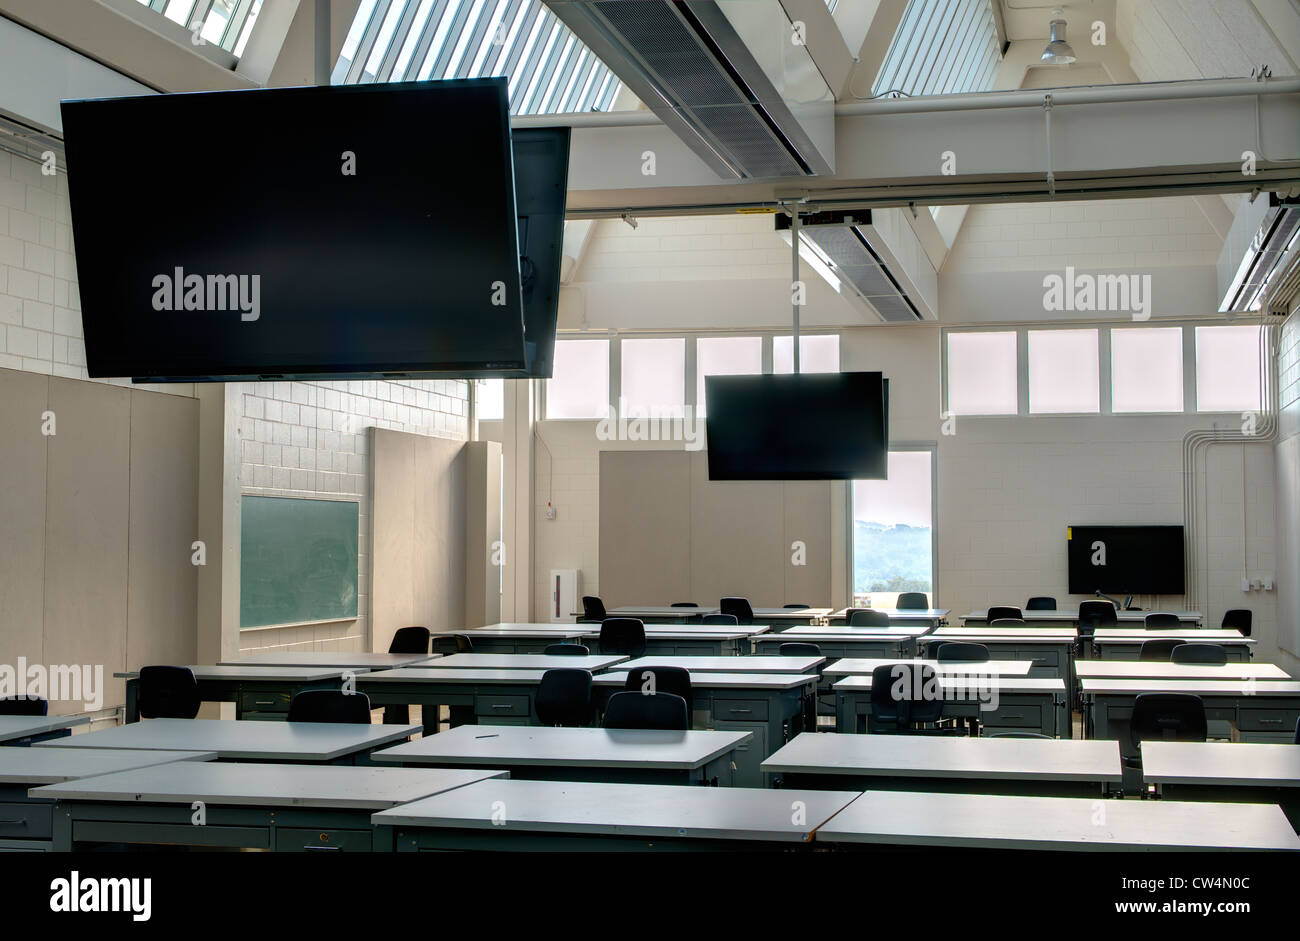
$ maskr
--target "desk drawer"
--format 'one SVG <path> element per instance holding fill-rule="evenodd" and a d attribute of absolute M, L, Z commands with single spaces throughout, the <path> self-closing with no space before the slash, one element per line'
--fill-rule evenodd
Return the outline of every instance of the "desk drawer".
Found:
<path fill-rule="evenodd" d="M 766 721 L 768 717 L 768 703 L 764 700 L 725 700 L 715 699 L 713 705 L 713 714 L 716 720 L 723 721 L 733 720 L 746 721 Z"/>
<path fill-rule="evenodd" d="M 979 713 L 979 721 L 986 728 L 1036 729 L 1053 727 L 1053 723 L 1045 722 L 1044 707 L 1040 705 L 1031 703 L 1007 704 L 999 704 L 997 709 Z"/>
<path fill-rule="evenodd" d="M 1294 732 L 1296 720 L 1296 709 L 1241 708 L 1239 712 L 1237 726 L 1240 731 L 1287 731 Z"/>
<path fill-rule="evenodd" d="M 340 851 L 355 852 L 372 852 L 372 832 L 368 830 L 356 830 L 338 829 L 320 830 L 305 828 L 277 828 L 274 848 L 276 852 L 294 852 L 317 851 L 336 852 Z"/>
<path fill-rule="evenodd" d="M 277 691 L 241 692 L 239 696 L 239 707 L 241 712 L 279 712 L 288 713 L 291 697 L 289 691 Z"/>
<path fill-rule="evenodd" d="M 52 816 L 53 804 L 46 802 L 32 803 L 22 802 L 0 803 L 0 838 L 9 838 L 18 837 L 36 839 L 48 839 L 52 834 Z"/>
<path fill-rule="evenodd" d="M 529 717 L 531 712 L 529 696 L 524 695 L 501 695 L 483 694 L 476 696 L 474 705 L 475 715 L 479 717 L 505 716 L 518 717 Z"/>

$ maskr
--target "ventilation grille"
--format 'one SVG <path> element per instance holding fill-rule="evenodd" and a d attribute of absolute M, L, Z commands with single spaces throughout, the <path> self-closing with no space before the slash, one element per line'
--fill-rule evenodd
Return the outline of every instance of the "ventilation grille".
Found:
<path fill-rule="evenodd" d="M 814 243 L 832 265 L 836 276 L 849 284 L 871 304 L 885 322 L 913 322 L 924 319 L 857 228 L 846 226 L 816 226 L 802 229 L 802 235 Z"/>

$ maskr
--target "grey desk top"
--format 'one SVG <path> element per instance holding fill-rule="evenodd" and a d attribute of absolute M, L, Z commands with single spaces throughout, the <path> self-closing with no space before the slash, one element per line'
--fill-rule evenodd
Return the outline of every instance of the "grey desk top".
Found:
<path fill-rule="evenodd" d="M 752 611 L 754 618 L 772 619 L 776 620 L 799 619 L 814 617 L 826 617 L 832 614 L 833 609 L 826 607 L 793 608 L 753 607 Z"/>
<path fill-rule="evenodd" d="M 1256 639 L 1246 637 L 1236 630 L 1228 629 L 1186 628 L 1145 629 L 1141 628 L 1113 627 L 1111 628 L 1097 628 L 1094 635 L 1096 641 L 1107 643 L 1139 643 L 1149 640 L 1157 640 L 1175 638 L 1183 638 L 1203 643 L 1256 644 Z"/>
<path fill-rule="evenodd" d="M 945 640 L 959 640 L 967 642 L 1000 643 L 1019 641 L 1030 643 L 1071 643 L 1077 639 L 1078 631 L 1073 627 L 1043 627 L 1035 625 L 990 627 L 977 625 L 968 627 L 940 627 L 924 639 L 930 642 Z"/>
<path fill-rule="evenodd" d="M 695 787 L 659 785 L 507 780 L 492 780 L 374 814 L 372 822 L 385 825 L 477 830 L 512 829 L 530 832 L 664 838 L 686 838 L 808 842 L 816 829 L 857 798 L 858 792 Z M 494 822 L 494 807 L 506 809 L 505 823 Z M 801 802 L 804 812 L 799 816 L 791 809 Z"/>
<path fill-rule="evenodd" d="M 1038 621 L 1077 621 L 1079 616 L 1078 607 L 1069 609 L 1040 609 L 1036 610 L 1022 609 L 1023 619 L 1029 622 Z M 1177 615 L 1181 621 L 1198 623 L 1202 620 L 1202 614 L 1197 611 L 1131 611 L 1120 609 L 1116 611 L 1116 621 L 1143 623 L 1147 614 L 1156 613 L 1171 613 Z M 977 609 L 963 616 L 964 619 L 972 619 L 983 620 L 987 618 L 987 609 Z"/>
<path fill-rule="evenodd" d="M 689 770 L 702 766 L 752 739 L 751 732 L 624 730 L 583 728 L 466 725 L 373 753 L 376 762 L 446 765 L 470 764 L 507 767 L 528 765 Z"/>
<path fill-rule="evenodd" d="M 353 672 L 353 668 L 339 667 L 296 667 L 243 664 L 221 664 L 217 665 L 190 665 L 197 680 L 266 681 L 314 682 L 340 678 L 344 673 Z M 114 677 L 132 679 L 139 678 L 139 670 L 113 673 Z"/>
<path fill-rule="evenodd" d="M 937 674 L 938 684 L 943 689 L 979 691 L 995 689 L 1001 693 L 1020 693 L 1065 692 L 1064 679 L 1044 677 L 1023 677 L 969 674 Z M 832 688 L 840 692 L 869 691 L 872 687 L 872 674 L 849 676 L 832 684 Z"/>
<path fill-rule="evenodd" d="M 803 732 L 766 759 L 760 768 L 767 773 L 794 773 L 1004 779 L 1099 782 L 1120 782 L 1122 775 L 1120 751 L 1117 741 L 852 734 Z"/>
<path fill-rule="evenodd" d="M 716 673 L 692 672 L 690 678 L 692 688 L 744 689 L 757 690 L 785 690 L 817 682 L 817 674 L 805 673 Z M 593 685 L 600 686 L 622 687 L 626 684 L 628 673 L 621 671 L 601 674 L 593 677 Z"/>
<path fill-rule="evenodd" d="M 116 749 L 65 749 L 33 748 L 0 748 L 0 783 L 13 784 L 42 785 L 137 768 L 153 766 L 175 761 L 209 761 L 217 756 L 213 752 Z"/>
<path fill-rule="evenodd" d="M 0 716 L 0 742 L 11 741 L 70 728 L 88 723 L 89 715 L 52 715 L 50 716 Z"/>
<path fill-rule="evenodd" d="M 1178 850 L 1300 850 L 1300 841 L 1279 806 L 1266 804 L 1227 804 L 1204 802 L 1114 800 L 1101 802 L 1092 799 L 914 792 L 868 791 L 818 830 L 817 842 L 827 842 L 1019 849 Z"/>
<path fill-rule="evenodd" d="M 1288 680 L 1293 678 L 1275 664 L 1259 662 L 1231 662 L 1221 665 L 1193 664 L 1180 664 L 1158 661 L 1090 660 L 1076 660 L 1075 665 L 1076 676 L 1080 678 L 1139 678 L 1243 680 L 1251 678 L 1262 680 Z"/>
<path fill-rule="evenodd" d="M 664 626 L 660 625 L 645 625 L 644 632 L 647 639 L 672 640 L 697 640 L 718 641 L 743 639 L 767 632 L 767 626 L 750 626 L 738 627 L 699 625 Z M 600 627 L 594 625 L 582 636 L 594 638 L 600 635 Z"/>
<path fill-rule="evenodd" d="M 669 606 L 643 605 L 629 605 L 608 609 L 607 614 L 614 617 L 651 617 L 674 618 L 690 618 L 720 613 L 720 608 L 715 606 L 703 606 L 686 608 Z"/>
<path fill-rule="evenodd" d="M 1154 740 L 1142 743 L 1143 778 L 1149 783 L 1230 786 L 1262 786 L 1300 788 L 1300 746 L 1292 744 L 1193 742 L 1167 742 Z"/>
<path fill-rule="evenodd" d="M 459 653 L 446 656 L 436 662 L 436 669 L 538 670 L 559 668 L 573 668 L 594 671 L 605 669 L 628 659 L 625 655 L 556 656 L 552 655 Z"/>
<path fill-rule="evenodd" d="M 900 664 L 932 666 L 938 674 L 951 673 L 973 673 L 1015 676 L 1027 676 L 1034 665 L 1030 660 L 991 660 L 983 662 L 941 661 L 914 658 L 910 659 L 892 658 L 844 658 L 831 663 L 820 672 L 827 676 L 869 675 L 879 666 Z"/>
<path fill-rule="evenodd" d="M 259 721 L 255 720 L 152 719 L 39 743 L 36 747 L 65 748 L 124 748 L 157 750 L 210 751 L 225 759 L 329 761 L 406 738 L 422 730 L 419 725 L 374 725 Z"/>
<path fill-rule="evenodd" d="M 648 655 L 619 664 L 620 671 L 656 666 L 677 666 L 692 672 L 733 673 L 809 673 L 827 661 L 825 657 L 737 656 Z"/>
<path fill-rule="evenodd" d="M 173 762 L 165 765 L 125 771 L 32 789 L 32 796 L 68 800 L 191 804 L 195 800 L 221 805 L 314 807 L 365 810 L 379 810 L 505 774 L 501 771 L 458 769 L 416 769 L 358 766 Z"/>
<path fill-rule="evenodd" d="M 471 668 L 449 669 L 422 667 L 410 667 L 392 670 L 376 671 L 358 676 L 357 681 L 360 685 L 382 683 L 441 683 L 469 685 L 535 685 L 540 683 L 545 670 L 511 669 L 483 669 Z M 556 663 L 555 668 L 562 668 L 566 664 Z M 571 658 L 553 657 L 552 661 Z"/>
<path fill-rule="evenodd" d="M 406 665 L 426 662 L 439 656 L 435 654 L 400 654 L 357 652 L 321 652 L 313 651 L 287 652 L 265 651 L 238 658 L 221 661 L 221 665 L 243 666 L 248 665 L 291 667 L 335 667 L 343 669 L 387 669 Z"/>
<path fill-rule="evenodd" d="M 851 639 L 860 637 L 867 639 L 895 639 L 904 640 L 919 637 L 929 630 L 928 625 L 895 625 L 887 627 L 851 627 L 847 625 L 817 626 L 811 625 L 797 625 L 781 632 L 780 637 L 791 636 L 804 640 L 809 640 L 814 636 L 818 636 L 839 639 Z"/>
<path fill-rule="evenodd" d="M 1206 696 L 1226 695 L 1253 696 L 1278 696 L 1291 697 L 1300 696 L 1300 681 L 1258 680 L 1251 678 L 1244 680 L 1224 680 L 1140 678 L 1136 679 L 1083 677 L 1079 679 L 1080 686 L 1086 694 L 1137 694 L 1145 692 L 1183 692 Z"/>
<path fill-rule="evenodd" d="M 871 607 L 869 609 L 882 613 L 895 620 L 936 620 L 946 617 L 952 609 L 943 608 L 909 609 Z M 833 612 L 832 617 L 845 617 L 849 609 L 843 608 Z"/>
<path fill-rule="evenodd" d="M 569 624 L 549 626 L 535 625 L 500 625 L 457 631 L 433 632 L 431 636 L 436 638 L 461 634 L 465 634 L 472 638 L 482 635 L 487 637 L 537 639 L 543 638 L 556 642 L 567 640 L 576 640 L 586 635 L 587 629 L 584 625 Z"/>

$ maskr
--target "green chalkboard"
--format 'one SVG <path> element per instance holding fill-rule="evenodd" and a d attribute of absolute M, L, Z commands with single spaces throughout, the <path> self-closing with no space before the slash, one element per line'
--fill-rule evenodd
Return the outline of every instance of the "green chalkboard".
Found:
<path fill-rule="evenodd" d="M 357 502 L 256 496 L 242 497 L 240 613 L 240 627 L 250 627 L 357 617 L 358 610 L 358 532 L 359 506 Z"/>

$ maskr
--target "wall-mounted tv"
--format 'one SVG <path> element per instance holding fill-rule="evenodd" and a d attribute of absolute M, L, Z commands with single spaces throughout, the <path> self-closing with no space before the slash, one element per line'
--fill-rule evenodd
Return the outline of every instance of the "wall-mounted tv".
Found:
<path fill-rule="evenodd" d="M 466 370 L 526 369 L 516 206 L 505 78 L 373 85 L 271 89 L 64 102 L 62 109 L 88 371 L 92 377 L 129 376 L 141 381 L 391 377 Z"/>
<path fill-rule="evenodd" d="M 842 372 L 838 373 L 705 377 L 707 454 L 710 480 L 886 479 L 887 475 L 888 440 L 888 382 L 880 372 Z"/>
<path fill-rule="evenodd" d="M 1185 571 L 1184 528 L 1180 525 L 1075 525 L 1067 528 L 1068 583 L 1070 593 L 1091 595 L 1097 592 L 1112 594 L 1176 595 L 1185 593 Z"/>

